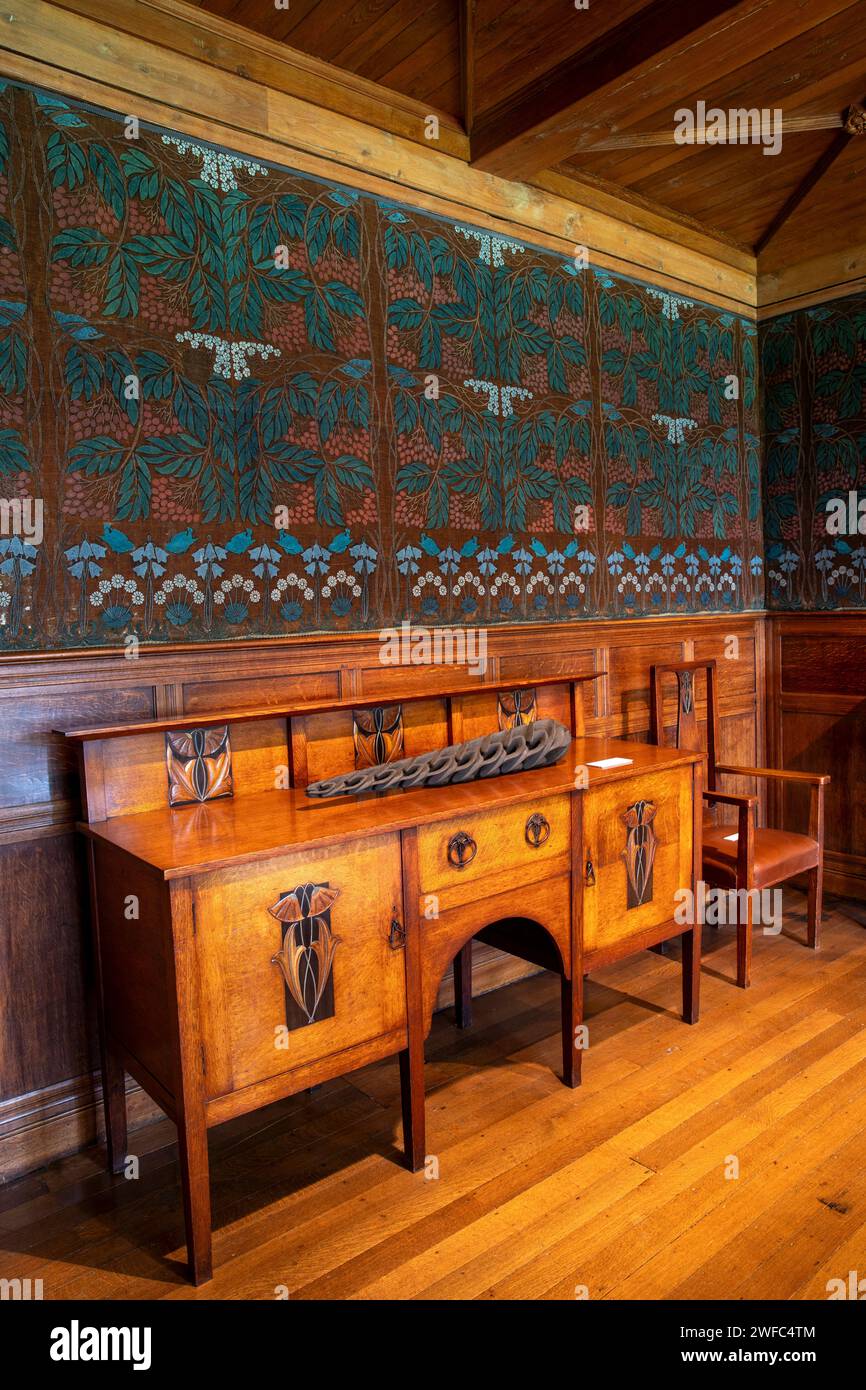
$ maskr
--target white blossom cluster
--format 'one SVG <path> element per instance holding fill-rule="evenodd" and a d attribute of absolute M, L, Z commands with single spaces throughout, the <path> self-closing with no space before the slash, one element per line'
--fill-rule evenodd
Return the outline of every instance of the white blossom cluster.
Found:
<path fill-rule="evenodd" d="M 493 414 L 507 417 L 513 414 L 512 400 L 518 397 L 524 399 L 532 399 L 533 392 L 527 388 L 508 385 L 501 385 L 491 381 L 471 378 L 464 380 L 463 384 L 473 390 L 487 395 L 487 409 Z"/>
<path fill-rule="evenodd" d="M 667 429 L 668 442 L 675 444 L 684 443 L 685 430 L 695 428 L 697 423 L 694 419 L 686 417 L 671 417 L 665 414 L 654 413 L 652 417 L 654 422 L 665 425 Z"/>
<path fill-rule="evenodd" d="M 187 341 L 194 349 L 204 345 L 214 352 L 213 370 L 215 375 L 228 379 L 240 380 L 251 375 L 250 367 L 247 362 L 248 357 L 258 355 L 264 360 L 274 355 L 280 356 L 282 351 L 273 345 L 242 340 L 237 342 L 230 342 L 216 335 L 198 331 L 186 330 L 176 334 L 176 341 L 181 342 Z"/>
<path fill-rule="evenodd" d="M 185 591 L 194 603 L 201 605 L 204 601 L 204 594 L 198 587 L 195 580 L 179 574 L 172 579 L 164 580 L 160 588 L 154 595 L 154 602 L 159 605 L 163 605 L 170 600 L 175 589 Z"/>
<path fill-rule="evenodd" d="M 322 589 L 322 597 L 328 600 L 340 584 L 346 584 L 354 597 L 361 597 L 362 588 L 353 575 L 343 570 L 339 570 L 336 575 L 329 575 Z"/>
<path fill-rule="evenodd" d="M 512 240 L 455 224 L 455 230 L 467 240 L 476 240 L 479 245 L 478 259 L 488 265 L 498 268 L 503 266 L 503 250 L 521 254 L 525 251 L 524 245 Z"/>
<path fill-rule="evenodd" d="M 661 301 L 664 316 L 672 321 L 679 320 L 679 309 L 693 307 L 693 301 L 655 288 L 648 288 L 648 294 Z"/>
<path fill-rule="evenodd" d="M 278 580 L 276 586 L 271 592 L 271 599 L 275 602 L 279 602 L 285 595 L 287 591 L 295 588 L 299 588 L 299 595 L 308 601 L 314 599 L 314 591 L 307 583 L 303 577 L 293 573 Z"/>
<path fill-rule="evenodd" d="M 89 600 L 91 605 L 97 608 L 101 607 L 107 598 L 115 591 L 123 591 L 133 604 L 139 605 L 144 602 L 144 595 L 138 588 L 135 580 L 125 578 L 121 575 L 116 573 L 110 579 L 103 579 L 91 594 Z"/>
<path fill-rule="evenodd" d="M 200 178 L 204 183 L 218 191 L 234 191 L 238 187 L 234 170 L 242 169 L 251 176 L 259 174 L 266 176 L 268 172 L 267 168 L 254 161 L 212 149 L 174 137 L 163 135 L 162 142 L 167 145 L 172 145 L 183 155 L 189 153 L 201 160 Z"/>
<path fill-rule="evenodd" d="M 255 588 L 252 580 L 236 573 L 231 579 L 224 579 L 214 594 L 214 604 L 219 605 L 225 603 L 226 599 L 232 595 L 235 590 L 242 589 L 244 594 L 250 602 L 257 603 L 260 598 L 260 594 Z"/>

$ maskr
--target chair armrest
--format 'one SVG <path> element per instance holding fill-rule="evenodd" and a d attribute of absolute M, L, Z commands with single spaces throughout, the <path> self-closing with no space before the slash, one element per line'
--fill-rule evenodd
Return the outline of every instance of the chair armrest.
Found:
<path fill-rule="evenodd" d="M 808 772 L 790 771 L 753 767 L 717 764 L 715 770 L 719 773 L 731 775 L 758 777 L 790 781 L 822 786 L 828 784 L 832 780 L 829 775 L 817 774 Z"/>
<path fill-rule="evenodd" d="M 724 793 L 717 790 L 703 790 L 702 795 L 703 799 L 711 804 L 717 801 L 733 806 L 750 808 L 756 806 L 759 800 L 757 795 Z"/>
<path fill-rule="evenodd" d="M 808 835 L 817 842 L 823 855 L 824 829 L 825 825 L 824 802 L 824 789 L 831 781 L 830 775 L 791 771 L 717 764 L 716 769 L 717 773 L 742 776 L 763 777 L 810 786 L 810 803 Z"/>
<path fill-rule="evenodd" d="M 754 795 L 743 795 L 720 793 L 714 790 L 707 790 L 702 793 L 702 797 L 711 804 L 717 801 L 738 807 L 737 832 L 738 836 L 737 853 L 737 888 L 749 889 L 752 885 L 754 854 L 754 822 L 751 810 L 758 804 L 758 797 Z"/>

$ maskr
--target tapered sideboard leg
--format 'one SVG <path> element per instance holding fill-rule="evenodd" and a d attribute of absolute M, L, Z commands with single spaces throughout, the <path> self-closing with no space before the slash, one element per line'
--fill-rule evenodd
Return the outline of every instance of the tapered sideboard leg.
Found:
<path fill-rule="evenodd" d="M 699 925 L 681 935 L 682 951 L 683 1020 L 689 1024 L 698 1023 L 700 1008 L 700 991 L 701 929 Z"/>
<path fill-rule="evenodd" d="M 583 1050 L 582 1039 L 577 1037 L 577 1030 L 582 1023 L 583 999 L 583 975 L 579 971 L 574 980 L 561 976 L 563 1079 L 565 1085 L 571 1088 L 577 1088 L 581 1083 L 581 1071 Z"/>
<path fill-rule="evenodd" d="M 207 1132 L 203 1114 L 178 1119 L 178 1138 L 189 1271 L 193 1283 L 198 1285 L 212 1278 L 213 1267 L 212 1256 L 211 1209 Z"/>
<path fill-rule="evenodd" d="M 472 1024 L 472 940 L 470 939 L 455 956 L 453 967 L 454 979 L 455 1011 L 457 1026 L 462 1029 L 469 1029 Z"/>
<path fill-rule="evenodd" d="M 423 998 L 421 948 L 421 931 L 418 908 L 419 884 L 417 830 L 401 831 L 401 849 L 403 872 L 403 906 L 405 930 L 406 996 L 407 1001 L 408 1047 L 399 1053 L 405 1162 L 410 1171 L 416 1172 L 425 1166 L 426 1134 L 424 1085 L 424 1056 L 425 1012 Z"/>
<path fill-rule="evenodd" d="M 107 1160 L 110 1171 L 117 1174 L 123 1171 L 127 1152 L 127 1118 L 124 1067 L 109 1038 L 103 1033 L 101 1044 L 102 1081 L 106 1139 Z"/>
<path fill-rule="evenodd" d="M 413 1044 L 410 1030 L 410 1046 L 399 1053 L 405 1162 L 410 1171 L 417 1172 L 425 1166 L 426 1137 L 423 1038 Z"/>
<path fill-rule="evenodd" d="M 110 1172 L 120 1173 L 124 1166 L 127 1148 L 127 1121 L 124 1066 L 107 1029 L 99 922 L 95 848 L 91 842 L 88 848 L 88 863 L 91 925 L 96 971 L 97 1016 L 102 1077 L 107 1162 Z"/>

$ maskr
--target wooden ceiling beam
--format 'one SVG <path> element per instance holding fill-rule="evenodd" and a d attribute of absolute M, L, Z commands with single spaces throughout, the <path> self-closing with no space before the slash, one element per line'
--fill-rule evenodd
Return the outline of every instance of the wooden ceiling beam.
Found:
<path fill-rule="evenodd" d="M 475 76 L 476 54 L 475 36 L 476 28 L 476 0 L 460 0 L 459 27 L 459 50 L 461 93 L 461 108 L 464 129 L 467 135 L 471 134 L 474 117 L 475 99 Z"/>
<path fill-rule="evenodd" d="M 698 31 L 730 11 L 743 7 L 743 0 L 658 0 L 611 30 L 488 113 L 473 127 L 469 159 L 477 168 L 512 179 L 526 179 L 539 170 L 561 163 L 573 151 L 587 105 L 606 88 L 614 89 L 626 79 L 638 78 L 640 71 L 663 56 L 669 60 L 678 48 L 686 46 Z"/>
<path fill-rule="evenodd" d="M 459 122 L 444 111 L 350 72 L 183 0 L 113 0 L 109 9 L 104 0 L 51 0 L 59 9 L 110 26 L 119 36 L 128 35 L 161 45 L 173 53 L 196 59 L 215 68 L 214 80 L 219 82 L 219 72 L 229 73 L 358 120 L 428 147 L 430 142 L 425 133 L 427 116 L 434 113 L 440 122 L 437 149 L 462 160 L 468 157 L 468 143 Z M 109 34 L 105 43 L 116 42 Z"/>
<path fill-rule="evenodd" d="M 812 190 L 846 149 L 853 138 L 866 135 L 866 112 L 862 106 L 854 103 L 845 114 L 845 125 L 835 136 L 828 147 L 785 201 L 757 242 L 754 255 L 759 256 L 773 239 Z"/>

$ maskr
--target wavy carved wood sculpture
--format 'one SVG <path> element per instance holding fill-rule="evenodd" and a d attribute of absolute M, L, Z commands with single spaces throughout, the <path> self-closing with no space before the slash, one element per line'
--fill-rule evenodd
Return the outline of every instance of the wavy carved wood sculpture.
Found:
<path fill-rule="evenodd" d="M 500 731 L 457 745 L 453 745 L 411 758 L 377 765 L 313 783 L 305 789 L 308 796 L 327 797 L 397 789 L 410 789 L 459 783 L 547 766 L 558 761 L 571 743 L 571 734 L 563 725 L 552 719 L 544 719 Z"/>

